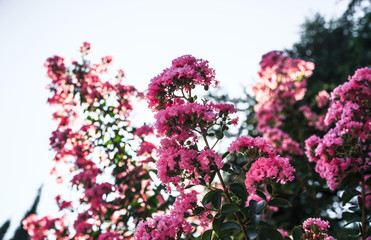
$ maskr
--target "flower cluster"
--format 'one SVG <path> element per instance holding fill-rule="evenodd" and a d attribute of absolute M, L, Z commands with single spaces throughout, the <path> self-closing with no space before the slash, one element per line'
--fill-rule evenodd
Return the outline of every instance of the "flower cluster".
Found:
<path fill-rule="evenodd" d="M 198 103 L 194 101 L 198 98 L 191 95 L 191 90 L 198 85 L 206 87 L 217 84 L 214 74 L 214 70 L 208 67 L 207 61 L 199 60 L 190 55 L 186 55 L 174 60 L 171 68 L 167 69 L 160 75 L 154 78 L 149 85 L 147 97 L 150 106 L 159 109 L 155 116 L 156 120 L 155 127 L 159 136 L 164 137 L 161 142 L 161 146 L 158 151 L 159 158 L 156 164 L 160 180 L 169 187 L 169 183 L 172 183 L 179 188 L 181 182 L 188 179 L 192 183 L 199 184 L 201 179 L 208 181 L 209 179 L 208 173 L 213 170 L 212 167 L 222 167 L 221 157 L 214 151 L 209 148 L 201 151 L 197 150 L 197 133 L 206 135 L 213 134 L 218 138 L 222 138 L 222 131 L 228 129 L 228 125 L 237 124 L 237 119 L 229 116 L 237 111 L 232 104 L 225 104 L 209 102 Z M 212 133 L 214 126 L 219 126 L 222 130 Z M 182 95 L 175 95 L 180 91 Z"/>
<path fill-rule="evenodd" d="M 95 235 L 97 239 L 125 239 L 133 234 L 128 224 L 129 217 L 135 223 L 153 213 L 153 210 L 145 206 L 145 200 L 151 196 L 157 198 L 160 190 L 156 190 L 149 177 L 148 170 L 141 165 L 137 158 L 141 155 L 147 156 L 147 161 L 152 161 L 156 147 L 146 139 L 146 135 L 153 133 L 153 129 L 146 125 L 137 129 L 131 126 L 130 119 L 130 113 L 133 108 L 133 104 L 143 96 L 134 87 L 122 84 L 123 73 L 120 69 L 117 77 L 112 80 L 106 81 L 103 75 L 108 72 L 113 57 L 104 57 L 99 64 L 92 64 L 86 58 L 90 51 L 90 44 L 84 43 L 81 48 L 82 62 L 73 61 L 71 65 L 67 64 L 62 57 L 55 56 L 48 59 L 45 65 L 51 82 L 48 87 L 52 95 L 48 100 L 49 104 L 57 109 L 53 115 L 58 124 L 57 130 L 52 133 L 50 144 L 55 153 L 55 159 L 56 165 L 52 171 L 57 176 L 57 181 L 67 180 L 74 189 L 79 192 L 80 198 L 67 200 L 58 195 L 56 199 L 64 219 L 76 215 L 70 225 L 58 223 L 60 218 L 50 218 L 46 217 L 39 220 L 35 217 L 24 224 L 33 239 L 40 239 L 50 233 L 58 239 L 63 239 L 58 235 L 60 231 L 71 239 L 88 239 L 91 234 Z M 130 147 L 134 140 L 134 146 L 140 146 L 138 153 L 133 156 L 133 151 Z M 72 175 L 67 178 L 59 173 L 69 169 Z M 106 178 L 106 174 L 112 174 L 111 180 Z M 135 209 L 132 202 L 139 202 Z M 140 191 L 140 196 L 132 190 Z M 115 222 L 110 222 L 115 215 Z"/>
<path fill-rule="evenodd" d="M 186 179 L 190 179 L 193 184 L 199 184 L 200 182 L 199 178 L 203 177 L 205 181 L 209 181 L 209 176 L 205 174 L 211 171 L 211 166 L 215 165 L 220 168 L 223 166 L 220 156 L 215 151 L 210 149 L 199 151 L 178 145 L 174 140 L 164 139 L 161 142 L 161 147 L 159 150 L 159 158 L 156 164 L 158 171 L 158 176 L 164 185 L 165 184 L 173 183 L 177 186 Z"/>
<path fill-rule="evenodd" d="M 299 148 L 299 144 L 288 135 L 283 132 L 279 128 L 286 116 L 282 112 L 283 109 L 288 108 L 297 101 L 302 99 L 306 91 L 306 78 L 310 76 L 314 67 L 313 63 L 307 62 L 300 59 L 293 59 L 287 56 L 283 52 L 273 51 L 263 55 L 260 64 L 261 68 L 258 74 L 259 80 L 253 87 L 257 102 L 254 108 L 258 122 L 257 129 L 260 133 L 265 133 L 264 138 L 272 145 L 276 147 L 278 152 L 285 155 L 289 153 L 297 155 L 303 154 L 303 151 Z M 282 142 L 284 144 L 278 144 Z"/>
<path fill-rule="evenodd" d="M 175 202 L 174 207 L 169 214 L 156 215 L 137 225 L 135 239 L 170 239 L 191 233 L 194 229 L 186 219 L 191 216 L 191 221 L 198 220 L 200 227 L 208 227 L 210 210 L 204 209 L 202 213 L 195 214 L 193 210 L 197 207 L 197 194 L 194 190 L 186 194 L 186 187 L 193 187 L 190 185 L 204 185 L 210 181 L 212 172 L 223 167 L 222 157 L 214 151 L 212 147 L 206 141 L 206 148 L 198 150 L 198 133 L 204 137 L 215 136 L 218 142 L 223 136 L 223 131 L 227 130 L 229 125 L 237 123 L 237 119 L 229 116 L 237 111 L 232 104 L 223 104 L 204 101 L 200 103 L 196 101 L 198 96 L 192 96 L 192 90 L 198 86 L 202 86 L 207 90 L 209 86 L 215 86 L 219 83 L 215 79 L 214 70 L 208 67 L 208 62 L 186 55 L 174 60 L 171 67 L 158 76 L 152 79 L 146 96 L 150 107 L 156 112 L 155 117 L 156 121 L 155 125 L 157 136 L 162 137 L 161 144 L 157 151 L 158 157 L 156 164 L 158 177 L 171 193 L 171 185 L 175 185 L 180 193 Z"/>
<path fill-rule="evenodd" d="M 249 170 L 247 171 L 245 183 L 247 190 L 250 194 L 255 194 L 256 189 L 255 185 L 266 180 L 273 180 L 282 184 L 283 184 L 294 179 L 293 173 L 295 170 L 291 165 L 288 158 L 281 157 L 277 154 L 275 149 L 270 145 L 264 139 L 259 137 L 255 138 L 242 136 L 238 138 L 233 142 L 231 144 L 228 150 L 232 153 L 235 151 L 237 151 L 249 158 L 252 164 Z"/>
<path fill-rule="evenodd" d="M 371 105 L 370 101 L 371 97 L 371 69 L 367 68 L 363 68 L 356 71 L 355 75 L 349 79 L 349 81 L 338 87 L 332 92 L 330 106 L 324 122 L 329 125 L 334 123 L 334 127 L 329 130 L 322 138 L 316 136 L 312 136 L 305 141 L 306 145 L 306 154 L 309 160 L 316 163 L 316 170 L 322 177 L 326 179 L 330 188 L 334 190 L 344 177 L 351 171 L 360 171 L 367 168 L 371 165 L 371 137 L 370 133 L 371 127 Z"/>
<path fill-rule="evenodd" d="M 330 236 L 329 236 L 325 233 L 330 226 L 328 221 L 325 221 L 319 218 L 309 218 L 303 222 L 304 235 L 304 239 L 307 240 L 336 240 L 336 239 Z"/>
<path fill-rule="evenodd" d="M 156 124 L 155 126 L 160 136 L 167 136 L 172 139 L 176 139 L 183 142 L 190 138 L 195 138 L 196 136 L 194 132 L 195 129 L 199 129 L 199 131 L 203 131 L 211 126 L 220 122 L 228 122 L 235 124 L 237 120 L 236 118 L 232 119 L 228 115 L 237 112 L 237 111 L 232 104 L 216 104 L 212 102 L 207 103 L 209 104 L 190 103 L 172 106 L 160 111 L 156 115 Z"/>
<path fill-rule="evenodd" d="M 189 97 L 192 90 L 197 85 L 202 85 L 206 90 L 210 86 L 216 87 L 218 83 L 215 79 L 215 71 L 208 66 L 208 62 L 201 59 L 197 59 L 190 55 L 184 55 L 172 61 L 172 66 L 164 70 L 162 73 L 151 80 L 146 97 L 151 108 L 159 110 L 169 107 L 178 102 L 179 98 L 186 98 L 187 100 L 194 101 Z M 182 95 L 176 95 L 177 92 Z"/>
<path fill-rule="evenodd" d="M 65 217 L 57 218 L 53 218 L 49 216 L 46 216 L 42 218 L 39 217 L 35 214 L 31 214 L 24 220 L 22 222 L 24 228 L 27 229 L 29 235 L 31 235 L 33 240 L 43 240 L 47 238 L 49 234 L 53 234 L 59 239 L 66 240 L 70 238 L 68 238 L 67 221 Z"/>
<path fill-rule="evenodd" d="M 136 228 L 136 232 L 133 239 L 140 240 L 155 240 L 170 239 L 174 239 L 178 236 L 182 235 L 182 233 L 189 234 L 194 230 L 190 223 L 185 220 L 186 217 L 193 215 L 192 209 L 194 209 L 198 206 L 197 203 L 197 194 L 194 190 L 189 193 L 183 193 L 179 196 L 174 204 L 174 208 L 170 212 L 169 214 L 161 215 L 157 215 L 152 218 L 147 218 L 146 221 L 141 221 Z M 205 226 L 209 224 L 211 220 L 207 218 L 199 217 L 204 221 L 200 224 Z"/>

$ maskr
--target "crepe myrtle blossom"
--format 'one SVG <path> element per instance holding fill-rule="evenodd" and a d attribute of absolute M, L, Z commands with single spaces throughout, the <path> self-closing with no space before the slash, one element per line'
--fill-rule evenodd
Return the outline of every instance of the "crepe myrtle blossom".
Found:
<path fill-rule="evenodd" d="M 192 233 L 193 229 L 192 225 L 185 219 L 193 214 L 192 208 L 193 209 L 198 206 L 197 203 L 197 191 L 192 191 L 189 193 L 182 193 L 177 199 L 174 204 L 174 208 L 170 212 L 169 214 L 161 215 L 157 215 L 152 218 L 147 218 L 146 221 L 141 221 L 137 226 L 136 231 L 134 235 L 134 239 L 139 240 L 159 240 L 176 238 L 177 234 L 182 232 L 186 235 Z M 209 218 L 201 217 L 201 225 L 208 225 L 211 221 Z"/>
<path fill-rule="evenodd" d="M 295 170 L 291 165 L 288 158 L 281 157 L 277 155 L 276 150 L 263 139 L 259 137 L 255 138 L 243 136 L 232 142 L 228 150 L 232 153 L 235 151 L 239 152 L 253 160 L 251 167 L 246 174 L 246 178 L 245 183 L 247 190 L 250 194 L 255 194 L 256 189 L 255 185 L 268 179 L 274 181 L 284 184 L 288 181 L 292 181 L 294 178 L 293 173 Z"/>
<path fill-rule="evenodd" d="M 288 135 L 284 133 L 279 128 L 285 119 L 285 115 L 281 112 L 286 108 L 288 108 L 303 98 L 306 91 L 306 78 L 311 76 L 314 64 L 310 62 L 306 62 L 300 59 L 293 59 L 282 52 L 278 51 L 272 51 L 262 56 L 260 64 L 261 68 L 258 74 L 259 81 L 253 87 L 253 91 L 256 97 L 257 103 L 254 108 L 258 122 L 257 129 L 263 136 L 268 142 L 276 147 L 278 152 L 287 155 L 291 154 L 298 155 L 304 154 L 300 148 L 299 144 Z"/>
<path fill-rule="evenodd" d="M 304 235 L 304 239 L 307 240 L 336 240 L 336 239 L 330 236 L 329 236 L 325 233 L 328 229 L 330 226 L 328 221 L 325 221 L 320 218 L 309 218 L 303 222 Z"/>
<path fill-rule="evenodd" d="M 310 62 L 306 62 L 301 59 L 293 59 L 286 55 L 280 51 L 272 51 L 262 56 L 260 64 L 261 68 L 258 74 L 259 81 L 253 86 L 253 92 L 255 93 L 258 104 L 254 108 L 257 113 L 260 109 L 262 104 L 266 102 L 272 101 L 279 105 L 284 105 L 288 103 L 293 103 L 303 98 L 306 90 L 306 82 L 305 78 L 311 76 L 314 68 L 314 64 Z"/>
<path fill-rule="evenodd" d="M 146 97 L 150 107 L 155 111 L 171 106 L 175 103 L 174 98 L 182 97 L 187 98 L 187 94 L 197 85 L 203 86 L 206 90 L 210 86 L 215 87 L 219 84 L 215 79 L 215 71 L 208 66 L 208 61 L 197 59 L 190 55 L 184 55 L 172 61 L 172 66 L 166 69 L 159 75 L 152 79 L 149 85 Z"/>
<path fill-rule="evenodd" d="M 315 168 L 321 177 L 326 179 L 330 189 L 334 190 L 345 176 L 346 177 L 352 171 L 358 172 L 369 168 L 371 164 L 371 146 L 370 142 L 371 138 L 370 132 L 371 128 L 371 101 L 371 68 L 363 68 L 357 70 L 353 76 L 349 78 L 349 81 L 335 88 L 331 95 L 330 105 L 325 120 L 325 124 L 334 126 L 321 138 L 316 136 L 312 136 L 305 141 L 306 154 L 309 160 L 317 163 Z"/>
<path fill-rule="evenodd" d="M 54 218 L 47 216 L 41 218 L 35 214 L 32 214 L 22 221 L 23 227 L 28 233 L 30 235 L 31 235 L 33 240 L 42 240 L 47 239 L 48 235 L 52 233 L 59 239 L 65 240 L 70 239 L 69 236 L 67 219 L 64 217 L 58 218 Z"/>
<path fill-rule="evenodd" d="M 142 137 L 145 136 L 149 135 L 154 133 L 154 131 L 153 127 L 152 127 L 148 125 L 144 125 L 140 127 L 135 130 L 134 135 Z"/>
<path fill-rule="evenodd" d="M 60 218 L 31 216 L 24 224 L 32 239 L 45 239 L 49 237 L 59 239 L 89 239 L 93 237 L 97 239 L 129 239 L 133 233 L 128 227 L 128 222 L 121 217 L 116 220 L 113 227 L 107 228 L 107 220 L 111 219 L 113 215 L 126 215 L 134 224 L 139 222 L 139 218 L 148 216 L 153 213 L 144 207 L 128 210 L 133 202 L 140 202 L 142 206 L 149 196 L 159 197 L 149 179 L 148 170 L 139 165 L 138 151 L 129 146 L 141 146 L 139 153 L 148 155 L 154 150 L 154 146 L 143 137 L 154 132 L 150 126 L 145 126 L 135 129 L 131 124 L 129 115 L 136 101 L 144 96 L 134 88 L 123 83 L 124 72 L 120 69 L 115 79 L 106 81 L 102 74 L 107 74 L 113 58 L 109 56 L 103 58 L 96 64 L 92 64 L 87 57 L 90 50 L 90 44 L 85 42 L 81 48 L 82 60 L 69 63 L 62 57 L 56 56 L 47 59 L 45 65 L 50 83 L 47 87 L 51 94 L 47 102 L 56 109 L 53 117 L 58 123 L 57 129 L 53 132 L 50 141 L 51 148 L 55 151 L 55 166 L 51 173 L 59 174 L 58 169 L 69 170 L 70 187 L 79 190 L 80 197 L 68 201 L 58 194 L 56 198 L 59 209 L 69 217 L 73 216 L 74 221 L 68 225 Z M 133 196 L 132 188 L 141 186 L 140 194 Z M 105 182 L 107 174 L 111 174 L 110 182 Z M 65 177 L 57 176 L 57 181 L 61 182 Z M 131 144 L 136 140 L 138 144 Z"/>
<path fill-rule="evenodd" d="M 199 152 L 193 149 L 187 148 L 180 145 L 174 140 L 171 140 L 166 138 L 161 140 L 161 146 L 158 151 L 159 155 L 159 158 L 156 163 L 158 171 L 158 176 L 162 183 L 166 185 L 172 183 L 177 186 L 186 179 L 190 180 L 194 184 L 199 184 L 200 182 L 199 178 L 203 176 L 205 181 L 209 180 L 207 173 L 211 171 L 211 166 L 216 166 L 220 169 L 223 165 L 222 158 L 215 151 L 210 149 L 202 150 Z"/>
<path fill-rule="evenodd" d="M 215 103 L 211 102 L 205 104 L 195 103 L 188 103 L 181 105 L 174 105 L 160 111 L 155 115 L 156 121 L 155 126 L 159 135 L 179 140 L 184 142 L 190 138 L 196 139 L 195 128 L 201 132 L 215 124 L 222 122 L 226 122 L 228 125 L 237 123 L 238 118 L 232 118 L 228 115 L 230 114 L 238 112 L 232 104 Z"/>
<path fill-rule="evenodd" d="M 330 95 L 326 90 L 321 90 L 323 91 L 320 91 L 316 97 L 317 104 L 318 108 L 322 108 L 326 106 L 327 105 L 329 101 L 331 96 Z"/>

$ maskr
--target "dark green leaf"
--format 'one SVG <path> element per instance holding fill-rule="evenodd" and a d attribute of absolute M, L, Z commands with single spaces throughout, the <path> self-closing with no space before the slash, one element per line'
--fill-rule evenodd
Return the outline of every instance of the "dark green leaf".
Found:
<path fill-rule="evenodd" d="M 286 207 L 290 206 L 291 207 L 292 205 L 288 200 L 280 198 L 277 198 L 270 200 L 268 203 L 269 206 L 280 207 Z"/>
<path fill-rule="evenodd" d="M 293 232 L 292 231 L 293 240 L 300 240 L 302 235 L 302 228 L 297 226 L 298 227 L 294 227 Z"/>
<path fill-rule="evenodd" d="M 230 164 L 229 163 L 225 163 L 221 169 L 226 172 L 228 172 L 229 168 L 230 168 Z"/>
<path fill-rule="evenodd" d="M 194 212 L 195 215 L 199 215 L 203 213 L 205 210 L 205 208 L 201 207 L 196 207 L 194 211 Z"/>
<path fill-rule="evenodd" d="M 242 170 L 240 166 L 233 164 L 232 163 L 232 168 L 235 173 L 240 174 L 242 173 Z"/>
<path fill-rule="evenodd" d="M 232 203 L 230 204 L 224 204 L 222 207 L 222 213 L 224 216 L 228 216 L 240 210 L 240 209 L 236 204 Z"/>
<path fill-rule="evenodd" d="M 256 239 L 256 238 L 259 234 L 259 232 L 254 228 L 247 228 L 246 231 L 248 235 L 250 240 L 252 240 Z"/>
<path fill-rule="evenodd" d="M 261 198 L 265 200 L 267 200 L 266 197 L 266 196 L 262 191 L 258 190 L 256 190 L 256 194 Z"/>
<path fill-rule="evenodd" d="M 212 225 L 213 226 L 213 230 L 218 234 L 219 234 L 221 226 L 224 220 L 224 218 L 225 217 L 222 216 L 214 218 Z"/>
<path fill-rule="evenodd" d="M 353 188 L 349 188 L 345 190 L 342 196 L 342 202 L 343 206 L 350 201 L 353 197 L 361 194 L 360 192 Z"/>
<path fill-rule="evenodd" d="M 269 194 L 272 195 L 273 190 L 271 185 L 269 184 L 268 183 L 266 187 Z"/>
<path fill-rule="evenodd" d="M 224 136 L 223 132 L 220 130 L 219 130 L 215 132 L 215 135 L 217 139 L 222 139 Z"/>
<path fill-rule="evenodd" d="M 342 217 L 347 223 L 347 224 L 360 221 L 361 220 L 359 215 L 355 213 L 348 212 L 344 212 L 342 215 Z"/>
<path fill-rule="evenodd" d="M 263 210 L 267 205 L 265 201 L 264 200 L 260 201 L 258 204 L 257 202 L 257 206 L 256 210 L 258 214 L 263 212 Z"/>
<path fill-rule="evenodd" d="M 247 191 L 244 185 L 239 183 L 234 183 L 229 186 L 229 190 L 234 194 L 245 201 L 246 201 L 248 196 Z"/>
<path fill-rule="evenodd" d="M 212 205 L 217 209 L 219 209 L 221 206 L 221 191 L 218 191 L 213 195 L 212 200 Z"/>
<path fill-rule="evenodd" d="M 220 192 L 220 190 L 213 190 L 209 192 L 203 197 L 202 202 L 202 204 L 205 205 L 211 201 L 214 195 L 218 192 Z"/>
<path fill-rule="evenodd" d="M 283 240 L 283 237 L 280 232 L 277 231 L 277 230 L 270 227 L 264 227 L 260 226 L 258 227 L 260 234 L 261 234 L 265 237 L 271 240 Z"/>
<path fill-rule="evenodd" d="M 233 221 L 228 221 L 230 222 L 226 222 L 222 224 L 220 231 L 228 231 L 233 230 L 240 229 L 240 227 L 238 223 Z"/>
<path fill-rule="evenodd" d="M 223 159 L 229 155 L 230 153 L 228 151 L 226 152 L 222 155 L 222 159 Z"/>
<path fill-rule="evenodd" d="M 262 215 L 257 213 L 257 202 L 254 200 L 250 200 L 249 205 L 249 217 L 251 221 L 251 222 L 255 227 L 261 221 Z"/>
<path fill-rule="evenodd" d="M 246 217 L 244 218 L 249 218 L 249 207 L 245 207 L 241 209 L 242 214 Z"/>
<path fill-rule="evenodd" d="M 208 174 L 210 177 L 209 183 L 211 183 L 214 179 L 216 175 L 216 171 L 212 171 L 214 172 L 208 173 Z"/>
<path fill-rule="evenodd" d="M 204 232 L 202 236 L 202 240 L 211 240 L 212 234 L 212 230 L 208 230 Z"/>

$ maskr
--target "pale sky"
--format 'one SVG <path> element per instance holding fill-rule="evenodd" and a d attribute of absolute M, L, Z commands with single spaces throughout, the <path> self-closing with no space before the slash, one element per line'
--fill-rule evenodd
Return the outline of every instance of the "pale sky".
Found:
<path fill-rule="evenodd" d="M 112 55 L 117 63 L 127 74 L 127 82 L 134 85 L 140 90 L 145 90 L 151 78 L 160 73 L 164 68 L 169 67 L 172 59 L 185 54 L 191 54 L 198 58 L 207 59 L 215 70 L 222 87 L 232 95 L 239 95 L 243 88 L 252 84 L 262 55 L 268 51 L 289 48 L 299 39 L 300 26 L 306 18 L 311 17 L 318 11 L 328 19 L 340 16 L 347 6 L 348 1 L 330 0 L 254 0 L 189 0 L 185 1 L 173 0 L 107 0 L 103 1 L 87 0 L 0 0 L 0 132 L 2 136 L 0 140 L 0 226 L 8 219 L 12 218 L 12 229 L 18 225 L 19 221 L 32 202 L 40 185 L 45 184 L 39 211 L 41 215 L 51 214 L 55 211 L 53 199 L 59 189 L 54 183 L 54 178 L 49 176 L 52 165 L 53 153 L 49 151 L 49 137 L 56 126 L 51 117 L 52 111 L 46 103 L 48 93 L 45 87 L 48 82 L 43 65 L 47 57 L 57 54 L 66 58 L 78 58 L 80 44 L 85 41 L 91 42 L 93 54 L 97 57 Z"/>

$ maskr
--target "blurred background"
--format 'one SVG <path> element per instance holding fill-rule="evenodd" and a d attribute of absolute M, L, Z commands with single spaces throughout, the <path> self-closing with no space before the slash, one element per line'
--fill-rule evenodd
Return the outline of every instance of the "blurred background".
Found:
<path fill-rule="evenodd" d="M 371 64 L 370 39 L 370 1 L 360 0 L 284 0 L 280 1 L 270 0 L 259 1 L 245 0 L 191 0 L 185 1 L 163 0 L 139 0 L 135 1 L 123 0 L 102 1 L 86 0 L 75 1 L 19 0 L 0 0 L 0 132 L 2 136 L 0 140 L 0 239 L 28 239 L 20 230 L 15 233 L 27 211 L 48 215 L 57 212 L 54 198 L 61 189 L 55 182 L 54 177 L 49 175 L 53 165 L 53 153 L 49 151 L 49 138 L 56 125 L 52 120 L 52 111 L 46 102 L 49 93 L 45 88 L 48 82 L 43 64 L 48 57 L 57 54 L 67 59 L 79 57 L 79 47 L 83 41 L 91 42 L 93 55 L 98 58 L 109 55 L 114 57 L 115 65 L 126 72 L 127 82 L 144 92 L 150 80 L 171 64 L 172 59 L 185 54 L 191 54 L 198 58 L 209 60 L 211 67 L 215 69 L 222 91 L 233 97 L 241 96 L 244 90 L 253 84 L 261 56 L 270 50 L 287 50 L 291 55 L 316 62 L 316 71 L 312 78 L 330 84 L 353 73 L 357 66 L 364 63 Z M 42 184 L 42 191 L 37 192 Z M 332 71 L 327 70 L 330 65 Z"/>

